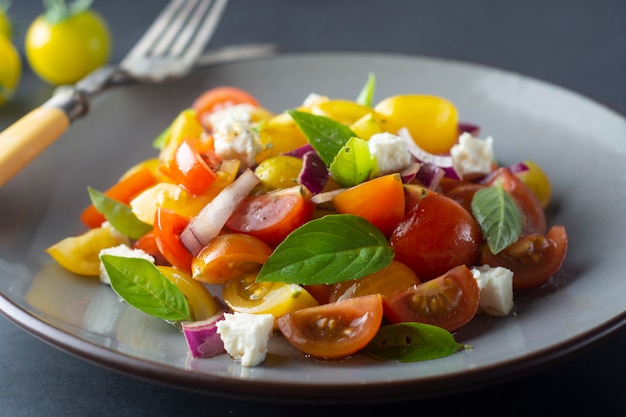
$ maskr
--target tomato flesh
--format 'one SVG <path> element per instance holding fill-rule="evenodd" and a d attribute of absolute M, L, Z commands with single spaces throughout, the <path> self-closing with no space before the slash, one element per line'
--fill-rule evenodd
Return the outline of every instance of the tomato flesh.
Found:
<path fill-rule="evenodd" d="M 171 265 L 176 267 L 186 272 L 191 272 L 191 267 L 192 255 L 181 242 L 180 235 L 189 223 L 189 219 L 176 213 L 175 211 L 162 208 L 157 209 L 154 224 L 154 235 L 158 249 Z"/>
<path fill-rule="evenodd" d="M 306 354 L 323 359 L 340 359 L 356 353 L 368 344 L 376 334 L 382 322 L 383 314 L 382 295 L 374 294 L 303 309 L 282 316 L 277 319 L 277 324 L 284 337 L 293 345 Z"/>
<path fill-rule="evenodd" d="M 409 322 L 417 322 L 429 324 L 441 327 L 449 331 L 455 331 L 470 321 L 477 312 L 479 300 L 479 289 L 476 281 L 468 267 L 460 265 L 436 278 L 390 296 L 385 296 L 385 318 L 392 323 Z"/>
<path fill-rule="evenodd" d="M 523 236 L 516 242 L 497 254 L 493 254 L 485 244 L 481 249 L 481 262 L 493 267 L 500 266 L 505 267 L 513 271 L 513 288 L 518 290 L 536 287 L 544 283 L 560 269 L 566 256 L 568 245 L 566 230 L 563 226 L 552 226 L 546 235 L 534 234 Z"/>

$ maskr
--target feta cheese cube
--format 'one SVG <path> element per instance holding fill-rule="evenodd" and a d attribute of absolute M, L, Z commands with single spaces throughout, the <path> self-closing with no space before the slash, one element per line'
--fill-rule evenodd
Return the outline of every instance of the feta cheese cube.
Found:
<path fill-rule="evenodd" d="M 214 113 L 209 116 L 209 123 L 211 124 L 216 154 L 222 159 L 240 159 L 242 168 L 253 166 L 256 162 L 256 155 L 262 151 L 263 147 L 260 141 L 258 132 L 253 129 L 251 124 L 254 107 L 248 104 L 239 104 Z"/>
<path fill-rule="evenodd" d="M 122 244 L 117 246 L 103 249 L 99 253 L 99 258 L 103 255 L 111 255 L 123 257 L 136 258 L 140 258 L 145 259 L 153 263 L 156 261 L 151 255 L 140 249 L 134 249 L 124 244 Z M 101 283 L 105 284 L 110 285 L 110 279 L 102 262 L 100 262 L 99 272 L 99 278 Z"/>
<path fill-rule="evenodd" d="M 376 161 L 377 167 L 377 175 L 380 176 L 400 172 L 411 164 L 412 157 L 408 150 L 406 142 L 399 136 L 386 132 L 373 134 L 368 141 L 369 150 L 372 158 Z"/>
<path fill-rule="evenodd" d="M 488 265 L 485 265 L 472 268 L 472 273 L 478 284 L 480 291 L 479 312 L 487 315 L 496 316 L 505 316 L 509 314 L 513 307 L 513 289 L 512 284 L 513 272 L 506 268 L 502 267 L 497 267 L 493 268 Z"/>
<path fill-rule="evenodd" d="M 470 133 L 464 132 L 459 136 L 459 143 L 454 145 L 450 151 L 453 163 L 453 167 L 457 174 L 463 178 L 469 175 L 476 174 L 486 174 L 490 172 L 493 159 L 493 140 L 490 136 L 485 139 L 473 137 Z"/>
<path fill-rule="evenodd" d="M 232 314 L 228 313 L 224 314 L 224 319 L 216 323 L 218 333 L 223 341 L 226 352 L 234 359 L 240 362 L 242 366 L 256 366 L 264 361 L 267 353 L 269 339 L 273 333 L 274 323 L 274 316 L 270 314 L 256 314 L 235 312 Z"/>

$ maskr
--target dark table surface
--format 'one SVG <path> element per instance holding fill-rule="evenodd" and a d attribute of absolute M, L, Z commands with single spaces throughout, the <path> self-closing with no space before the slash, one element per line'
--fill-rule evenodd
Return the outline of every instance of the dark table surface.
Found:
<path fill-rule="evenodd" d="M 253 42 L 274 42 L 284 51 L 350 50 L 399 52 L 449 58 L 489 65 L 535 77 L 581 93 L 622 113 L 626 113 L 626 4 L 623 0 L 567 0 L 559 1 L 529 0 L 521 2 L 488 1 L 396 0 L 334 0 L 301 1 L 289 0 L 232 0 L 210 47 Z M 466 412 L 515 416 L 557 415 L 562 416 L 626 416 L 626 360 L 626 329 L 545 368 L 498 384 L 441 397 L 383 404 L 322 406 L 253 402 L 247 400 L 200 395 L 136 379 L 87 362 L 46 344 L 0 315 L 0 416 L 189 416 L 193 415 L 228 416 L 247 415 L 256 416 L 344 414 L 394 415 L 439 415 Z M 100 0 L 93 5 L 110 23 L 115 44 L 112 60 L 119 60 L 142 33 L 166 2 L 162 0 L 140 1 Z M 25 62 L 23 77 L 14 102 L 0 110 L 4 125 L 8 114 L 18 115 L 44 101 L 52 90 L 33 75 Z M 41 2 L 34 0 L 14 1 L 9 13 L 18 26 L 15 41 L 21 49 L 26 28 L 41 10 Z"/>

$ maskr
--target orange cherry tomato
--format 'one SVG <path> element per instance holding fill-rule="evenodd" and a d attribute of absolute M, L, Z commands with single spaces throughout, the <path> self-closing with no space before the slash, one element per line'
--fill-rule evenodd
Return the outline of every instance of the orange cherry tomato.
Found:
<path fill-rule="evenodd" d="M 141 192 L 157 182 L 156 178 L 150 167 L 146 166 L 124 177 L 110 188 L 104 192 L 105 195 L 124 204 L 129 204 L 132 199 Z M 83 210 L 80 217 L 82 222 L 89 228 L 99 227 L 105 220 L 104 215 L 97 211 L 95 207 L 91 204 Z"/>
<path fill-rule="evenodd" d="M 340 359 L 356 353 L 370 342 L 376 334 L 382 322 L 383 315 L 382 296 L 378 294 L 352 298 L 337 302 L 303 309 L 282 316 L 277 319 L 277 324 L 284 337 L 293 345 L 304 353 L 315 357 L 327 359 Z"/>
<path fill-rule="evenodd" d="M 174 266 L 186 272 L 191 272 L 191 264 L 193 256 L 181 242 L 180 235 L 187 226 L 189 222 L 189 218 L 180 215 L 172 210 L 162 208 L 158 208 L 156 212 L 154 224 L 154 234 L 156 243 L 159 250 L 172 266 Z"/>
<path fill-rule="evenodd" d="M 146 234 L 134 242 L 132 246 L 134 249 L 138 249 L 142 250 L 152 256 L 155 260 L 155 265 L 170 265 L 169 261 L 163 256 L 158 247 L 155 236 L 154 231 L 146 233 Z"/>
<path fill-rule="evenodd" d="M 420 281 L 413 271 L 407 266 L 393 259 L 390 265 L 372 274 L 356 280 L 345 281 L 331 285 L 328 301 L 333 302 L 344 299 L 372 294 L 380 294 L 384 296 L 390 296 L 396 292 L 403 291 L 420 283 Z"/>
<path fill-rule="evenodd" d="M 404 217 L 405 211 L 405 195 L 402 181 L 399 174 L 390 174 L 367 181 L 350 188 L 334 197 L 333 204 L 338 213 L 359 215 L 369 221 L 388 237 Z"/>
<path fill-rule="evenodd" d="M 258 272 L 273 250 L 262 241 L 252 236 L 238 233 L 227 233 L 219 235 L 211 240 L 192 260 L 192 273 L 194 279 L 210 284 L 222 284 L 232 279 L 238 278 L 246 274 Z"/>
<path fill-rule="evenodd" d="M 417 275 L 421 281 L 432 279 L 459 265 L 471 266 L 477 258 L 482 237 L 480 229 L 476 221 L 468 211 L 455 201 L 441 194 L 428 194 L 420 200 L 393 232 L 389 241 L 395 252 L 395 259 L 409 266 Z"/>
<path fill-rule="evenodd" d="M 233 232 L 247 234 L 255 237 L 274 247 L 284 240 L 288 234 L 308 221 L 312 219 L 315 206 L 310 200 L 310 194 L 305 187 L 298 186 L 246 198 L 239 205 L 226 223 L 226 227 Z"/>
<path fill-rule="evenodd" d="M 502 266 L 513 271 L 513 289 L 524 289 L 536 287 L 544 283 L 560 269 L 566 256 L 568 245 L 566 230 L 563 226 L 552 226 L 546 236 L 538 234 L 532 234 L 523 236 L 516 242 L 494 256 L 485 243 L 481 248 L 481 263 L 487 264 L 493 267 Z"/>
<path fill-rule="evenodd" d="M 217 175 L 209 165 L 197 149 L 193 146 L 192 141 L 187 139 L 182 141 L 176 150 L 174 156 L 173 163 L 169 165 L 168 174 L 176 183 L 194 195 L 198 195 L 204 192 L 216 179 Z"/>
<path fill-rule="evenodd" d="M 477 312 L 479 300 L 479 289 L 476 281 L 468 267 L 462 265 L 456 267 L 436 278 L 385 298 L 385 318 L 392 323 L 409 322 L 417 322 L 429 324 L 441 327 L 451 332 L 457 330 L 471 320 Z"/>
<path fill-rule="evenodd" d="M 226 108 L 241 104 L 249 104 L 256 107 L 261 106 L 256 98 L 246 91 L 236 87 L 228 86 L 221 86 L 207 90 L 194 100 L 191 108 L 195 110 L 197 118 L 203 125 L 208 126 L 206 120 L 206 116 L 214 112 L 222 110 Z"/>

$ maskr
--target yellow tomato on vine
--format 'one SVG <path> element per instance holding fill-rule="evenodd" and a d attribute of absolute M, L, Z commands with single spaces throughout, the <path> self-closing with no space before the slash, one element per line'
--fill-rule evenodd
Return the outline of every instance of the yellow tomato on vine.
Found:
<path fill-rule="evenodd" d="M 9 39 L 2 35 L 0 35 L 0 105 L 1 105 L 10 99 L 18 85 L 21 75 L 21 62 L 19 54 L 14 46 Z"/>

